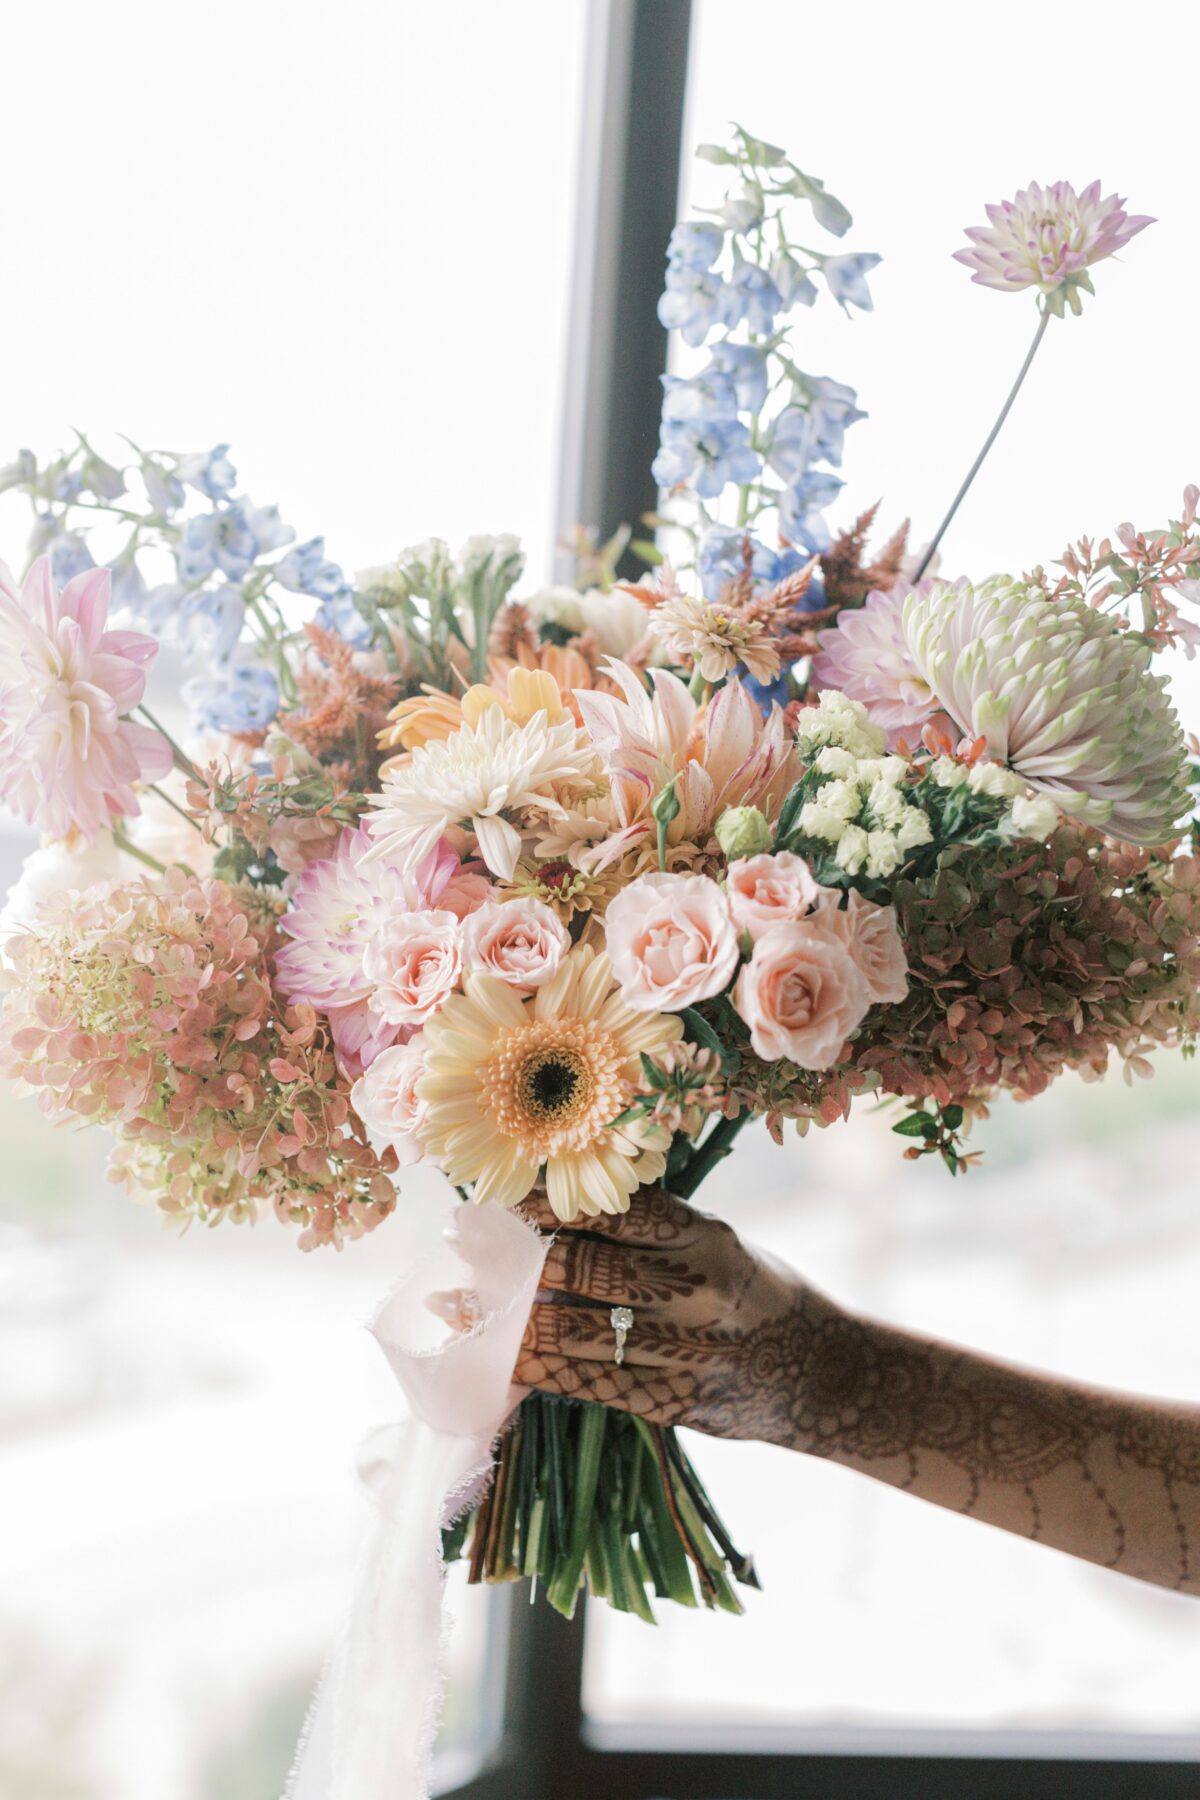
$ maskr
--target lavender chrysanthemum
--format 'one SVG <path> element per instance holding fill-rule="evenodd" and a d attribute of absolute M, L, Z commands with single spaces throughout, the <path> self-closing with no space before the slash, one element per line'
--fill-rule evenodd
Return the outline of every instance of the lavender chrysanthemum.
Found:
<path fill-rule="evenodd" d="M 938 704 L 927 682 L 914 666 L 905 639 L 902 618 L 903 601 L 909 589 L 902 583 L 890 591 L 872 590 L 861 608 L 841 610 L 836 626 L 818 633 L 819 652 L 812 664 L 812 679 L 816 689 L 833 688 L 866 706 L 870 719 L 894 737 L 908 729 L 914 738 Z"/>

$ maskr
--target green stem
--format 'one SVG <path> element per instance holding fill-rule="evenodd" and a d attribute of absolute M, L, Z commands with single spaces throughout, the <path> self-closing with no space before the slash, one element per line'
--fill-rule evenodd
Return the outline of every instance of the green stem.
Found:
<path fill-rule="evenodd" d="M 915 573 L 914 580 L 919 582 L 937 551 L 941 541 L 1004 424 L 1027 375 L 1052 316 L 1048 310 L 1043 309 L 1033 340 L 1010 391 L 982 447 L 965 477 Z"/>
<path fill-rule="evenodd" d="M 732 1118 L 721 1118 L 672 1185 L 679 1198 L 688 1199 L 710 1172 L 730 1151 L 734 1139 L 749 1119 L 749 1112 L 742 1111 Z"/>
<path fill-rule="evenodd" d="M 203 829 L 196 819 L 182 807 L 156 783 L 149 783 L 149 789 L 192 827 L 199 834 L 203 836 Z"/>
<path fill-rule="evenodd" d="M 166 865 L 133 843 L 117 825 L 113 830 L 113 839 L 118 848 L 158 874 L 166 874 Z"/>
<path fill-rule="evenodd" d="M 172 750 L 177 768 L 192 779 L 199 779 L 199 772 L 173 737 L 163 726 L 143 702 L 138 709 L 164 739 Z"/>

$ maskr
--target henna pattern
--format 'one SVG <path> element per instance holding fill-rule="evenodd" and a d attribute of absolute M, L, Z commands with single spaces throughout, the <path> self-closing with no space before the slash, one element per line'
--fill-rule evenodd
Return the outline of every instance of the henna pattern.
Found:
<path fill-rule="evenodd" d="M 1185 1408 L 1094 1393 L 1052 1377 L 1027 1374 L 842 1313 L 833 1303 L 741 1244 L 732 1231 L 663 1194 L 644 1192 L 624 1219 L 584 1221 L 584 1230 L 561 1232 L 547 1262 L 547 1284 L 558 1290 L 557 1304 L 536 1306 L 517 1377 L 534 1385 L 639 1412 L 659 1424 L 686 1424 L 723 1437 L 765 1440 L 858 1467 L 913 1493 L 1103 1564 L 1190 1591 L 1200 1588 L 1190 1542 L 1200 1523 L 1200 1417 Z M 637 1318 L 623 1367 L 614 1366 L 604 1307 L 611 1301 L 632 1304 Z"/>

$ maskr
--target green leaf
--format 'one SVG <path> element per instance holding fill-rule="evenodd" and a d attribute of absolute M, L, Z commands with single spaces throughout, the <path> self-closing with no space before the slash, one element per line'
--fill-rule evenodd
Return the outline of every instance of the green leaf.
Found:
<path fill-rule="evenodd" d="M 931 1126 L 935 1133 L 937 1129 L 929 1115 L 919 1111 L 909 1115 L 891 1128 L 894 1133 L 907 1137 L 924 1137 Z"/>
<path fill-rule="evenodd" d="M 690 1038 L 702 1048 L 707 1048 L 723 1061 L 726 1054 L 720 1039 L 710 1024 L 692 1007 L 682 1009 L 680 1016 Z"/>
<path fill-rule="evenodd" d="M 802 779 L 790 789 L 782 804 L 776 829 L 775 840 L 776 848 L 783 844 L 790 832 L 803 802 L 804 796 L 804 784 Z"/>
<path fill-rule="evenodd" d="M 960 1104 L 954 1103 L 941 1108 L 941 1118 L 945 1127 L 952 1131 L 957 1131 L 963 1123 L 964 1111 Z"/>

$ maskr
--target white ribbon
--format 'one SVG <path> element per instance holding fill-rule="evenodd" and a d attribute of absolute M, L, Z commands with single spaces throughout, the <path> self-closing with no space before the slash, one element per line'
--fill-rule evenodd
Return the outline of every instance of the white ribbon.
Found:
<path fill-rule="evenodd" d="M 461 1207 L 453 1236 L 420 1261 L 385 1301 L 370 1326 L 408 1400 L 412 1417 L 374 1432 L 359 1449 L 359 1470 L 378 1511 L 359 1571 L 351 1612 L 314 1699 L 283 1800 L 427 1800 L 442 1691 L 444 1569 L 439 1532 L 481 1494 L 491 1471 L 493 1441 L 525 1390 L 510 1383 L 522 1335 L 540 1280 L 548 1243 L 514 1215 L 497 1207 Z M 466 1288 L 478 1298 L 480 1321 L 470 1331 L 431 1343 L 434 1319 L 425 1303 L 432 1292 Z"/>

